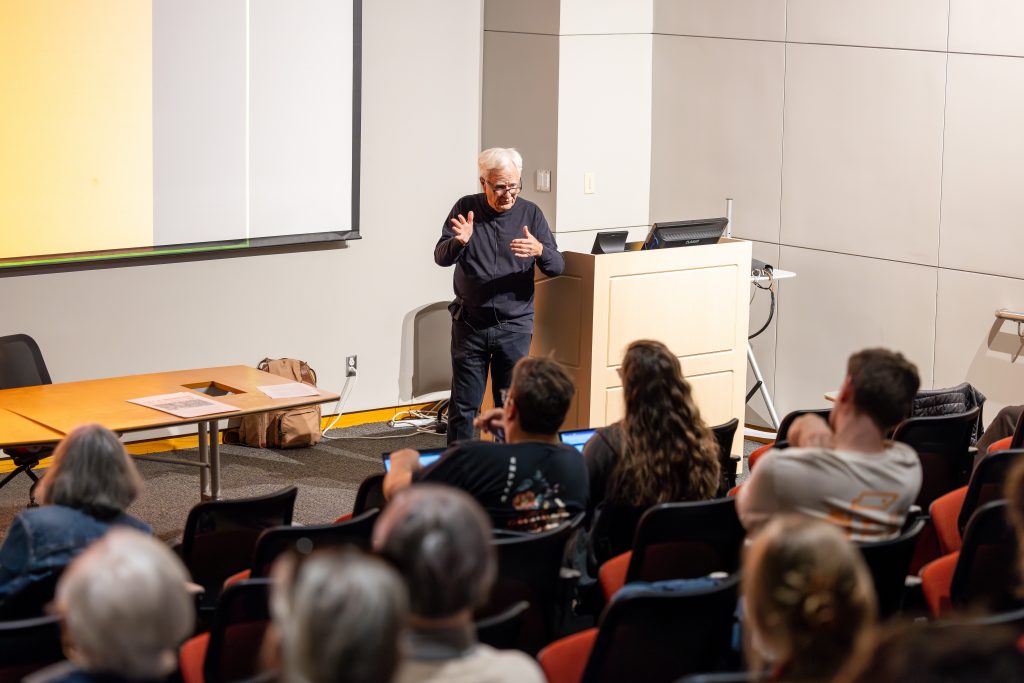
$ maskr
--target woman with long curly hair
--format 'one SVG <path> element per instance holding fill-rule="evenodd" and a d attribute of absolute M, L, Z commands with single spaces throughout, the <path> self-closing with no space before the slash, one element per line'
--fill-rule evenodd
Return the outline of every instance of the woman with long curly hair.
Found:
<path fill-rule="evenodd" d="M 683 377 L 679 361 L 663 343 L 649 340 L 639 340 L 629 344 L 620 369 L 625 401 L 625 415 L 621 421 L 597 431 L 583 450 L 590 477 L 591 506 L 596 507 L 603 502 L 625 507 L 644 508 L 663 502 L 710 500 L 716 494 L 720 477 L 717 442 L 712 432 L 702 419 L 693 398 L 691 387 Z"/>

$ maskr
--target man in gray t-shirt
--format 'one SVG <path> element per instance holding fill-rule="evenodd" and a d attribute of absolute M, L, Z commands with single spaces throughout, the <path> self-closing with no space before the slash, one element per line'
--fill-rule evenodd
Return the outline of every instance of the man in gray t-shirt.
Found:
<path fill-rule="evenodd" d="M 740 517 L 748 531 L 755 531 L 776 513 L 801 513 L 836 524 L 853 541 L 880 540 L 897 536 L 921 487 L 922 473 L 918 456 L 908 445 L 886 441 L 885 434 L 910 414 L 911 404 L 920 384 L 916 367 L 900 354 L 883 349 L 868 349 L 852 355 L 848 362 L 848 372 L 827 422 L 816 415 L 806 415 L 793 422 L 788 435 L 791 448 L 784 450 L 773 449 L 762 457 L 739 493 L 737 504 Z"/>

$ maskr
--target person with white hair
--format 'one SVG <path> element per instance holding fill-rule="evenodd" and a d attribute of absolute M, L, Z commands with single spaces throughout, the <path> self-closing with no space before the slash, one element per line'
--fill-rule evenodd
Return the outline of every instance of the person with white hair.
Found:
<path fill-rule="evenodd" d="M 474 438 L 474 425 L 484 394 L 489 368 L 491 373 L 494 404 L 501 407 L 501 391 L 508 388 L 514 363 L 528 354 L 533 333 L 534 265 L 548 276 L 558 276 L 564 269 L 564 262 L 543 213 L 537 205 L 521 197 L 522 156 L 514 148 L 491 148 L 479 153 L 478 162 L 481 193 L 466 196 L 457 201 L 446 219 L 434 253 L 436 263 L 442 267 L 455 266 L 454 281 L 455 300 L 448 306 L 452 316 L 452 381 L 447 436 L 448 444 Z"/>
<path fill-rule="evenodd" d="M 135 529 L 121 527 L 110 531 L 81 554 L 70 564 L 57 585 L 55 608 L 62 619 L 66 662 L 49 667 L 27 679 L 35 683 L 107 683 L 164 681 L 177 669 L 177 648 L 193 631 L 196 609 L 188 587 L 189 575 L 181 561 L 166 545 Z"/>

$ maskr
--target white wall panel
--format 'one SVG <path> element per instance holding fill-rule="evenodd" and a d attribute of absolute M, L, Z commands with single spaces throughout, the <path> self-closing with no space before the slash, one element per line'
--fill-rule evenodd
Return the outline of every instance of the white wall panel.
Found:
<path fill-rule="evenodd" d="M 942 51 L 946 49 L 947 27 L 950 0 L 787 0 L 787 37 L 788 41 Z"/>
<path fill-rule="evenodd" d="M 900 351 L 918 366 L 923 388 L 932 386 L 933 334 L 935 327 L 937 268 L 782 246 L 780 262 L 782 268 L 797 272 L 797 278 L 785 282 L 785 301 L 779 314 L 776 377 L 776 405 L 781 415 L 795 409 L 824 406 L 823 393 L 838 388 L 845 374 L 846 360 L 852 352 L 868 347 L 881 346 Z"/>
<path fill-rule="evenodd" d="M 942 145 L 945 55 L 925 52 L 789 44 L 787 54 L 781 241 L 785 244 L 933 265 L 937 263 Z"/>
<path fill-rule="evenodd" d="M 557 231 L 565 231 L 634 226 L 649 224 L 651 155 L 652 35 L 609 35 L 605 36 L 564 36 L 560 38 L 558 132 Z M 584 194 L 584 175 L 592 171 L 596 177 L 595 193 Z"/>
<path fill-rule="evenodd" d="M 654 32 L 661 34 L 738 38 L 782 41 L 786 36 L 786 0 L 655 0 L 654 13 Z"/>
<path fill-rule="evenodd" d="M 734 198 L 734 236 L 771 242 L 778 242 L 782 163 L 783 99 L 785 64 L 784 44 L 656 35 L 654 49 L 654 83 L 652 113 L 651 217 L 653 221 L 698 218 L 725 215 L 725 198 Z"/>
<path fill-rule="evenodd" d="M 494 32 L 484 33 L 482 128 L 482 147 L 516 147 L 524 157 L 523 196 L 535 202 L 542 210 L 550 224 L 555 218 L 555 191 L 559 182 L 557 170 L 559 78 L 558 74 L 559 40 L 557 36 Z M 539 168 L 551 171 L 551 192 L 535 192 L 535 173 Z"/>
<path fill-rule="evenodd" d="M 940 247 L 940 266 L 1015 277 L 1024 276 L 1021 256 L 1024 252 L 1024 194 L 1021 190 L 1024 165 L 1024 58 L 965 55 L 950 55 L 947 94 Z"/>
<path fill-rule="evenodd" d="M 1024 56 L 1024 4 L 1019 0 L 950 0 L 949 37 L 949 47 L 950 51 Z"/>
<path fill-rule="evenodd" d="M 1022 340 L 1018 337 L 1016 324 L 996 319 L 994 312 L 1001 308 L 1024 312 L 1024 280 L 948 270 L 939 270 L 935 357 L 935 386 L 952 386 L 965 380 L 972 383 L 988 397 L 984 410 L 986 422 L 990 421 L 1003 406 L 1024 404 L 1024 352 L 1014 363 L 1013 356 L 1020 349 Z"/>
<path fill-rule="evenodd" d="M 584 34 L 649 33 L 653 30 L 653 8 L 654 0 L 560 0 L 560 31 L 561 35 Z"/>

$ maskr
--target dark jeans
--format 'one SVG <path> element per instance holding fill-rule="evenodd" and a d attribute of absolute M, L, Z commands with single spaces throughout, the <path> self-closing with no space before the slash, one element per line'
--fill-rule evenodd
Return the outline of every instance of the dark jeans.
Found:
<path fill-rule="evenodd" d="M 511 331 L 499 325 L 475 329 L 461 319 L 453 320 L 451 348 L 452 366 L 452 384 L 448 418 L 447 443 L 471 439 L 475 436 L 473 421 L 479 411 L 484 394 L 488 372 L 490 368 L 492 383 L 492 394 L 496 407 L 501 405 L 501 390 L 509 387 L 513 367 L 520 358 L 528 355 L 532 338 L 532 333 Z"/>

